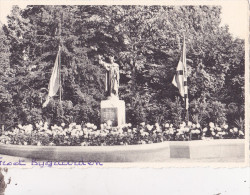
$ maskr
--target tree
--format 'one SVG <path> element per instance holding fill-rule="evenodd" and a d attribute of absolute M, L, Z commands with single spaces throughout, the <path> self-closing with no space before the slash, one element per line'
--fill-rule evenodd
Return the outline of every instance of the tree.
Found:
<path fill-rule="evenodd" d="M 12 96 L 8 88 L 10 82 L 14 79 L 13 76 L 13 72 L 10 67 L 9 58 L 10 57 L 9 44 L 2 28 L 3 26 L 0 22 L 0 79 L 1 77 L 0 84 L 0 124 L 9 126 L 14 121 L 10 119 L 12 115 L 13 116 L 11 112 L 12 104 Z"/>
<path fill-rule="evenodd" d="M 8 25 L 3 28 L 9 44 L 10 66 L 15 79 L 9 80 L 7 89 L 12 98 L 11 103 L 16 114 L 16 122 L 28 123 L 38 120 L 49 120 L 53 123 L 66 122 L 94 122 L 98 124 L 100 115 L 99 110 L 100 101 L 104 98 L 104 71 L 98 63 L 97 57 L 100 53 L 107 60 L 110 55 L 114 56 L 116 61 L 120 66 L 121 77 L 119 95 L 126 103 L 127 122 L 139 123 L 143 121 L 154 122 L 160 122 L 168 120 L 177 120 L 173 113 L 177 104 L 175 99 L 179 97 L 178 108 L 184 103 L 176 88 L 171 84 L 181 53 L 183 35 L 186 36 L 189 96 L 191 104 L 190 112 L 195 121 L 218 119 L 220 123 L 230 116 L 226 115 L 228 104 L 233 103 L 244 104 L 244 40 L 235 39 L 229 34 L 227 26 L 220 27 L 220 20 L 221 8 L 217 6 L 103 6 L 37 6 L 27 6 L 24 10 L 14 6 L 11 14 L 8 18 Z M 48 84 L 60 42 L 62 46 L 62 78 L 63 92 L 62 113 L 57 109 L 59 104 L 57 96 L 45 109 L 40 108 L 46 97 Z M 204 104 L 212 106 L 204 106 L 203 114 L 198 112 L 196 106 Z M 214 113 L 212 107 L 220 109 Z"/>

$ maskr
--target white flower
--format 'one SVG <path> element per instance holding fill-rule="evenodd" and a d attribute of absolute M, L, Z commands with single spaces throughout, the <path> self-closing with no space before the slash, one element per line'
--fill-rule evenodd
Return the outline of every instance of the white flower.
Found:
<path fill-rule="evenodd" d="M 81 137 L 83 135 L 83 131 L 80 131 L 79 134 Z"/>
<path fill-rule="evenodd" d="M 52 134 L 52 131 L 50 130 L 46 130 L 46 133 L 50 135 Z"/>
<path fill-rule="evenodd" d="M 228 125 L 226 123 L 224 126 L 224 129 L 228 129 Z"/>
<path fill-rule="evenodd" d="M 172 134 L 170 135 L 174 134 L 174 131 L 173 130 L 169 130 L 169 134 Z"/>
<path fill-rule="evenodd" d="M 173 124 L 170 124 L 170 128 L 174 127 L 173 126 Z"/>
<path fill-rule="evenodd" d="M 200 128 L 200 124 L 199 123 L 195 126 L 198 128 Z"/>
<path fill-rule="evenodd" d="M 88 129 L 87 128 L 83 128 L 83 132 L 86 133 L 88 133 Z"/>
<path fill-rule="evenodd" d="M 99 136 L 101 132 L 99 129 L 97 132 L 96 130 L 96 136 Z"/>
<path fill-rule="evenodd" d="M 74 136 L 76 135 L 76 129 L 74 129 L 71 131 L 71 135 Z"/>
<path fill-rule="evenodd" d="M 196 129 L 196 133 L 199 134 L 200 132 L 200 130 L 198 129 Z"/>
<path fill-rule="evenodd" d="M 194 124 L 192 124 L 192 128 L 196 128 L 196 125 Z"/>
<path fill-rule="evenodd" d="M 61 126 L 64 127 L 65 125 L 65 123 L 61 123 Z"/>
<path fill-rule="evenodd" d="M 206 132 L 207 130 L 207 128 L 205 128 L 204 127 L 203 132 Z"/>
<path fill-rule="evenodd" d="M 86 134 L 85 133 L 84 138 L 88 138 L 88 134 Z"/>
<path fill-rule="evenodd" d="M 234 127 L 233 130 L 234 132 L 238 132 L 238 128 Z"/>
<path fill-rule="evenodd" d="M 142 126 L 145 126 L 145 122 L 143 122 L 139 124 Z"/>
<path fill-rule="evenodd" d="M 181 125 L 180 123 L 180 128 L 184 128 L 185 125 L 182 123 Z"/>
<path fill-rule="evenodd" d="M 192 126 L 192 122 L 190 121 L 188 121 L 188 126 Z"/>
<path fill-rule="evenodd" d="M 219 131 L 223 130 L 219 127 L 217 127 L 217 130 Z"/>
<path fill-rule="evenodd" d="M 185 128 L 186 124 L 184 121 L 182 124 Z"/>
<path fill-rule="evenodd" d="M 214 128 L 214 123 L 212 122 L 210 122 L 209 125 L 211 128 Z"/>
<path fill-rule="evenodd" d="M 213 137 L 215 134 L 215 132 L 212 132 Z"/>
<path fill-rule="evenodd" d="M 19 129 L 15 128 L 14 130 L 14 134 L 15 134 L 19 133 Z"/>
<path fill-rule="evenodd" d="M 190 130 L 189 127 L 185 127 L 184 130 L 186 132 L 188 132 Z"/>
<path fill-rule="evenodd" d="M 167 122 L 165 125 L 166 128 L 169 128 L 170 126 Z"/>
<path fill-rule="evenodd" d="M 155 123 L 155 127 L 158 128 L 160 127 L 158 123 Z"/>
<path fill-rule="evenodd" d="M 47 130 L 48 126 L 48 122 L 45 122 L 44 124 L 44 128 L 46 128 Z"/>
<path fill-rule="evenodd" d="M 26 126 L 25 129 L 25 130 L 30 131 L 34 130 L 33 129 L 33 126 L 30 124 Z"/>
<path fill-rule="evenodd" d="M 132 130 L 130 129 L 128 129 L 128 133 L 131 133 Z"/>
<path fill-rule="evenodd" d="M 148 129 L 150 132 L 153 128 L 153 125 L 149 125 Z"/>
<path fill-rule="evenodd" d="M 112 125 L 112 121 L 110 120 L 108 120 L 107 123 L 108 126 L 111 126 Z"/>
<path fill-rule="evenodd" d="M 133 125 L 130 123 L 128 123 L 127 126 L 130 127 Z"/>
<path fill-rule="evenodd" d="M 239 135 L 244 135 L 243 131 L 240 130 L 239 133 Z"/>
<path fill-rule="evenodd" d="M 93 128 L 95 131 L 97 128 L 97 126 L 94 125 Z"/>
<path fill-rule="evenodd" d="M 26 134 L 31 134 L 32 130 L 30 128 L 26 128 L 25 131 Z"/>

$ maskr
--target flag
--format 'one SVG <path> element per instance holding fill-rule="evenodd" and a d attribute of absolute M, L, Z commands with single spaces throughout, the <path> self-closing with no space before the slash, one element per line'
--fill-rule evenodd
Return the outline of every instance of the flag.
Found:
<path fill-rule="evenodd" d="M 48 89 L 48 95 L 45 102 L 44 101 L 43 107 L 46 107 L 48 104 L 51 98 L 56 95 L 57 92 L 60 86 L 60 66 L 59 62 L 60 63 L 59 59 L 60 53 L 60 48 L 59 46 L 59 51 L 58 51 L 54 66 L 52 72 L 52 73 L 49 84 Z"/>
<path fill-rule="evenodd" d="M 187 75 L 186 58 L 186 49 L 185 38 L 184 36 L 183 47 L 182 54 L 177 66 L 176 73 L 174 76 L 172 83 L 172 84 L 178 88 L 180 95 L 184 98 L 185 104 L 185 106 L 186 110 L 187 110 L 189 106 L 188 101 L 188 92 L 187 79 Z"/>

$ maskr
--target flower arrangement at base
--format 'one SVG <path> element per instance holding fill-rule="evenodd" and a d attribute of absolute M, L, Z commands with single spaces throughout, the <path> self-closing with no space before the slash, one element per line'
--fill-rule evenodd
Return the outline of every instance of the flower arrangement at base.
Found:
<path fill-rule="evenodd" d="M 112 127 L 112 123 L 108 121 L 107 123 L 101 125 L 99 129 L 96 125 L 89 123 L 82 125 L 77 125 L 75 122 L 65 126 L 65 124 L 49 126 L 47 122 L 39 122 L 34 125 L 19 125 L 15 128 L 11 130 L 2 132 L 0 136 L 0 143 L 8 144 L 21 145 L 53 146 L 101 146 L 124 145 L 149 144 L 167 141 L 182 141 L 199 140 L 222 139 L 244 139 L 244 131 L 235 127 L 229 128 L 227 124 L 220 126 L 210 122 L 207 126 L 202 128 L 200 124 L 194 124 L 190 122 L 187 123 L 183 122 L 177 127 L 173 124 L 169 123 L 165 123 L 161 125 L 157 123 L 153 125 L 144 122 L 139 125 L 133 126 L 129 123 L 119 127 Z"/>

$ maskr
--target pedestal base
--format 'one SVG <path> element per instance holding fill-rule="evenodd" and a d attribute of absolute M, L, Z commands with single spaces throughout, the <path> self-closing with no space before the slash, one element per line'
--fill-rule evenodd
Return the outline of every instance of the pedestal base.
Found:
<path fill-rule="evenodd" d="M 111 122 L 112 120 L 112 126 L 120 126 L 126 123 L 125 118 L 125 102 L 122 100 L 117 99 L 119 98 L 109 98 L 111 99 L 101 101 L 101 124 L 106 123 L 110 120 Z"/>

